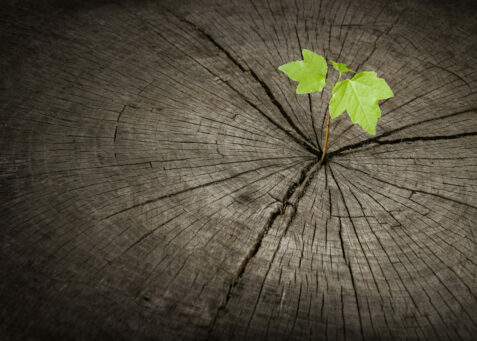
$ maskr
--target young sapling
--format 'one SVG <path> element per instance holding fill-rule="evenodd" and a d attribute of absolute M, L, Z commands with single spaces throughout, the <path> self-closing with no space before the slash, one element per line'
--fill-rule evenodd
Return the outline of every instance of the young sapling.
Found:
<path fill-rule="evenodd" d="M 302 53 L 303 57 L 303 61 L 296 61 L 285 64 L 278 68 L 282 71 L 291 79 L 299 82 L 296 91 L 297 94 L 307 94 L 315 92 L 321 92 L 327 83 L 332 88 L 332 96 L 329 102 L 329 114 L 327 119 L 326 132 L 323 150 L 320 163 L 324 161 L 327 149 L 330 123 L 330 119 L 338 117 L 346 110 L 351 119 L 354 124 L 359 124 L 364 130 L 370 134 L 375 135 L 378 118 L 381 117 L 381 111 L 378 104 L 379 100 L 390 98 L 394 96 L 392 91 L 384 79 L 378 78 L 376 72 L 370 72 L 366 71 L 357 73 L 353 70 L 349 69 L 346 64 L 331 61 L 333 68 L 339 72 L 339 77 L 334 85 L 326 78 L 328 69 L 326 60 L 321 56 L 307 49 L 303 49 Z M 347 72 L 356 73 L 351 79 L 341 80 L 342 75 Z"/>

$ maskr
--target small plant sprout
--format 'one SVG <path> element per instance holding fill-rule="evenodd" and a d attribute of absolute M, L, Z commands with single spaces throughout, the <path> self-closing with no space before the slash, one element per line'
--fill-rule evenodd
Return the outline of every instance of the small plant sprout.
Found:
<path fill-rule="evenodd" d="M 370 134 L 375 135 L 378 118 L 381 117 L 381 111 L 378 104 L 379 100 L 390 98 L 394 96 L 392 91 L 384 79 L 378 78 L 376 72 L 361 72 L 357 73 L 353 70 L 349 69 L 346 64 L 331 61 L 333 68 L 339 72 L 339 77 L 334 85 L 326 78 L 328 67 L 325 58 L 307 49 L 302 50 L 303 60 L 291 62 L 280 66 L 279 70 L 283 71 L 291 79 L 299 82 L 296 91 L 297 94 L 307 94 L 315 92 L 321 92 L 327 83 L 332 89 L 332 95 L 329 105 L 329 114 L 327 120 L 326 133 L 322 156 L 320 162 L 323 162 L 326 154 L 328 141 L 330 123 L 330 119 L 338 117 L 346 110 L 351 119 L 354 124 L 359 124 L 364 130 Z M 351 79 L 341 80 L 342 75 L 347 72 L 356 73 Z"/>

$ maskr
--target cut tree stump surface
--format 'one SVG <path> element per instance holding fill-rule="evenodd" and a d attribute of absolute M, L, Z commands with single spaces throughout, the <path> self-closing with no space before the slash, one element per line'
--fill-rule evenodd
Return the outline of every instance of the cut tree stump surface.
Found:
<path fill-rule="evenodd" d="M 0 262 L 1 339 L 196 339 L 297 340 L 320 339 L 473 339 L 477 333 L 476 235 L 477 205 L 477 35 L 475 10 L 469 2 L 411 1 L 275 0 L 253 1 L 2 1 L 0 12 L 0 120 L 1 251 Z M 382 114 L 375 137 L 352 125 L 347 113 L 332 121 L 328 159 L 319 166 L 330 88 L 309 96 L 295 94 L 296 83 L 277 70 L 278 66 L 300 58 L 304 47 L 358 71 L 376 71 L 392 88 L 396 97 L 381 102 Z M 328 70 L 332 81 L 337 79 L 336 71 Z"/>

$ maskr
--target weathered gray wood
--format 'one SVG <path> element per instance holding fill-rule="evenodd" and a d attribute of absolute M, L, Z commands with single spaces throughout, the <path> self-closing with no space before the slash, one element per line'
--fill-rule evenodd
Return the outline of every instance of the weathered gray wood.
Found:
<path fill-rule="evenodd" d="M 469 3 L 318 0 L 208 1 L 152 2 L 8 1 L 0 4 L 0 105 L 0 216 L 1 232 L 0 283 L 1 339 L 294 339 L 473 339 L 477 334 L 476 267 L 477 173 L 476 12 Z M 344 115 L 332 121 L 329 156 L 325 165 L 319 165 L 329 91 L 309 96 L 295 95 L 295 85 L 276 69 L 280 64 L 299 59 L 301 48 L 308 48 L 360 71 L 373 69 L 389 83 L 396 96 L 384 102 L 375 138 L 367 134 Z"/>

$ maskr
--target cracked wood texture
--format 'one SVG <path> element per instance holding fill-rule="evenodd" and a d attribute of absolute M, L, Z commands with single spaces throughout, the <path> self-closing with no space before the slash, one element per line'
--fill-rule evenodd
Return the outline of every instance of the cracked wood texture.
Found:
<path fill-rule="evenodd" d="M 469 2 L 344 0 L 86 1 L 2 1 L 0 12 L 1 65 L 0 114 L 1 255 L 0 260 L 1 339 L 202 339 L 336 340 L 383 339 L 472 339 L 477 333 L 476 239 L 477 197 L 477 93 L 476 12 Z M 381 102 L 382 113 L 375 138 L 352 124 L 347 114 L 332 120 L 328 161 L 319 166 L 330 89 L 308 96 L 294 94 L 296 84 L 276 69 L 280 65 L 301 58 L 300 49 L 307 48 L 359 71 L 374 70 L 389 83 L 396 97 Z M 338 75 L 330 69 L 332 82 Z"/>

